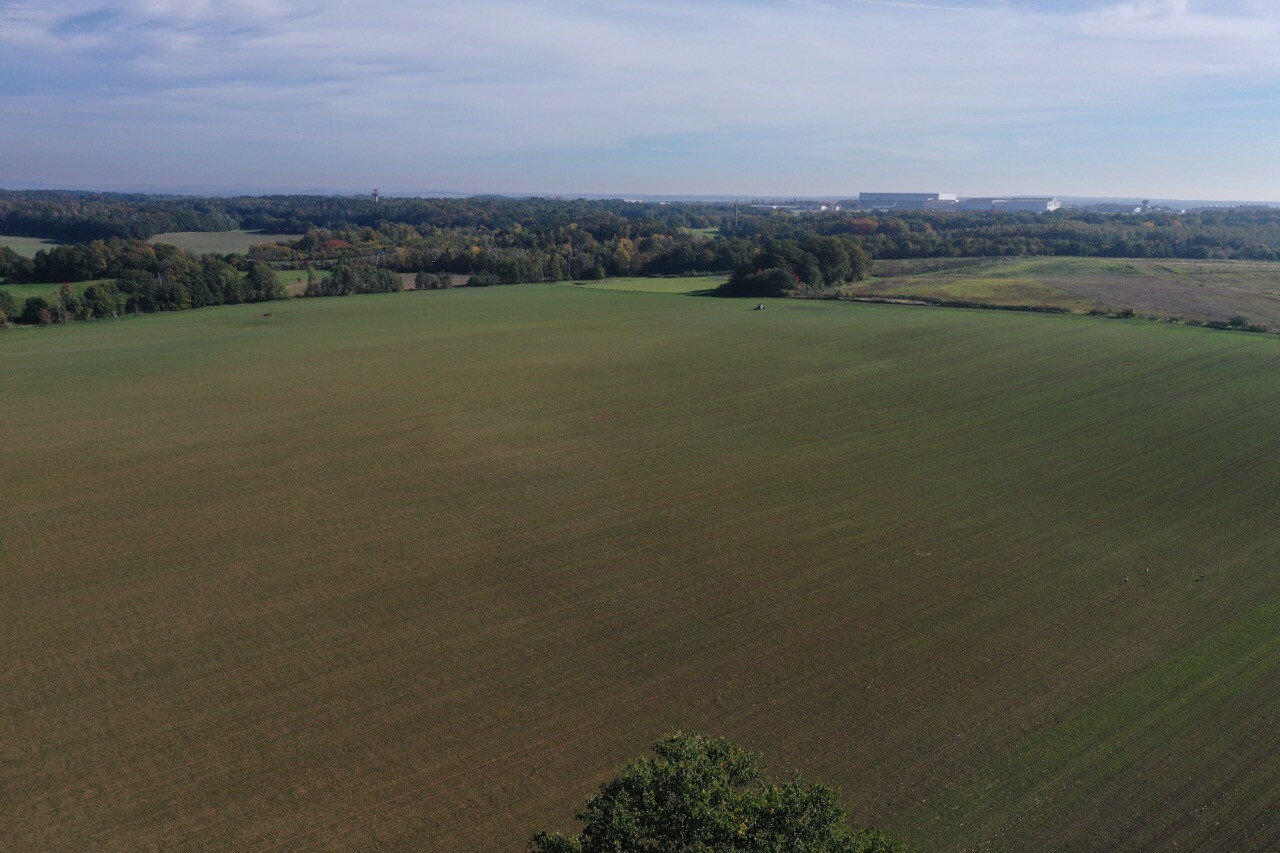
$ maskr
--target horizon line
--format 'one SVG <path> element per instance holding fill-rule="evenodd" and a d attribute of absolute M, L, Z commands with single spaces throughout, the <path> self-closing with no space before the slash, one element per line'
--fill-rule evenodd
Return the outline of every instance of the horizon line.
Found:
<path fill-rule="evenodd" d="M 380 196 L 386 198 L 477 198 L 484 197 L 604 200 L 624 200 L 633 198 L 648 201 L 677 200 L 688 201 L 801 200 L 824 201 L 856 200 L 861 192 L 814 194 L 792 193 L 672 192 L 599 192 L 419 189 L 379 189 Z M 337 196 L 368 197 L 373 189 L 322 187 L 275 187 L 248 184 L 172 185 L 131 184 L 115 185 L 66 185 L 40 182 L 0 180 L 0 191 L 19 192 L 78 192 L 193 197 L 199 198 L 293 196 Z M 1119 195 L 1044 193 L 984 193 L 974 195 L 957 194 L 962 198 L 1009 197 L 1051 197 L 1063 200 L 1182 202 L 1202 202 L 1224 205 L 1256 204 L 1261 205 L 1280 205 L 1280 201 L 1261 199 L 1173 197 L 1150 194 Z"/>

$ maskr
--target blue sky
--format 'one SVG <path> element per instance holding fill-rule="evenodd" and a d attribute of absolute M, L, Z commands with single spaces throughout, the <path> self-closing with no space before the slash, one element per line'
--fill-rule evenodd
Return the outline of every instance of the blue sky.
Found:
<path fill-rule="evenodd" d="M 170 186 L 538 192 L 834 195 L 880 189 L 1280 200 L 1280 2 L 1255 0 L 619 0 L 426 0 L 421 2 L 298 0 L 0 0 L 0 186 L 43 184 L 69 187 Z"/>

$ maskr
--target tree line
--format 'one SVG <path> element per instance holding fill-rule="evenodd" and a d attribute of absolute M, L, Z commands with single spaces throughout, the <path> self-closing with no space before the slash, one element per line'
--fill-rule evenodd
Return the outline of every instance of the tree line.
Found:
<path fill-rule="evenodd" d="M 255 246 L 250 256 L 276 264 L 302 266 L 310 264 L 324 267 L 341 263 L 366 263 L 413 275 L 420 272 L 491 276 L 498 284 L 720 272 L 731 270 L 750 258 L 753 248 L 749 240 L 707 239 L 684 230 L 669 234 L 603 228 L 592 230 L 576 224 L 540 230 L 532 226 L 509 232 L 462 230 L 430 231 L 425 234 L 400 224 L 384 222 L 381 226 L 344 229 L 311 229 L 297 240 Z"/>
<path fill-rule="evenodd" d="M 797 239 L 812 234 L 853 236 L 872 259 L 891 259 L 1044 256 L 1280 261 L 1280 210 L 1204 210 L 1184 214 L 1164 213 L 1113 215 L 1063 209 L 1049 214 L 937 212 L 870 213 L 863 211 L 830 212 L 809 217 L 744 217 L 735 225 L 722 226 L 721 232 L 756 242 L 767 237 Z"/>
<path fill-rule="evenodd" d="M 769 297 L 797 294 L 811 295 L 843 283 L 863 280 L 869 274 L 872 260 L 855 240 L 843 236 L 812 236 L 802 243 L 789 239 L 767 238 L 749 260 L 737 268 L 727 282 L 716 290 L 719 294 Z"/>
<path fill-rule="evenodd" d="M 49 191 L 0 191 L 0 233 L 45 238 L 65 242 L 82 242 L 113 237 L 143 239 L 171 231 L 224 231 L 239 228 L 240 219 L 233 211 L 226 209 L 218 199 L 186 198 L 132 194 Z"/>
<path fill-rule="evenodd" d="M 571 279 L 621 275 L 663 275 L 734 270 L 768 238 L 803 241 L 813 236 L 849 236 L 873 259 L 1031 255 L 1280 260 L 1280 210 L 1207 209 L 1189 212 L 1112 215 L 1066 209 L 1047 214 L 974 212 L 872 212 L 852 208 L 802 215 L 747 205 L 699 202 L 668 203 L 546 198 L 381 198 L 342 196 L 284 196 L 213 198 L 70 192 L 0 191 L 0 232 L 78 243 L 114 238 L 144 239 L 166 231 L 216 231 L 243 228 L 298 234 L 299 240 L 276 248 L 273 259 L 327 262 L 364 259 L 400 272 L 492 273 L 504 282 Z M 695 229 L 718 229 L 719 237 L 707 241 Z"/>
<path fill-rule="evenodd" d="M 79 319 L 260 301 L 284 296 L 272 269 L 319 268 L 331 273 L 327 279 L 312 275 L 303 296 L 331 296 L 401 290 L 400 273 L 416 275 L 425 286 L 447 286 L 450 275 L 468 276 L 474 286 L 616 277 L 732 273 L 721 293 L 760 296 L 812 293 L 866 276 L 873 260 L 994 257 L 1020 255 L 1280 260 L 1280 210 L 1206 210 L 1183 214 L 1159 213 L 1114 216 L 1066 209 L 1046 214 L 834 210 L 808 215 L 719 203 L 666 203 L 528 198 L 407 199 L 330 196 L 282 196 L 221 199 L 117 194 L 0 191 L 0 231 L 71 242 L 39 251 L 32 260 L 0 247 L 0 278 L 7 282 L 99 282 L 88 288 L 31 304 L 0 306 L 11 320 Z M 224 230 L 237 227 L 282 230 L 297 238 L 256 246 L 247 255 L 196 257 L 173 246 L 149 244 L 144 238 L 168 230 Z"/>
<path fill-rule="evenodd" d="M 20 305 L 8 289 L 0 285 L 0 325 L 8 321 L 32 325 L 91 320 L 164 311 L 176 311 L 219 305 L 262 302 L 287 296 L 276 272 L 268 264 L 235 256 L 205 255 L 198 257 L 174 246 L 113 238 L 109 240 L 39 251 L 34 260 L 19 258 L 22 264 L 14 264 L 11 250 L 0 251 L 0 272 L 7 281 L 64 282 L 52 297 L 30 296 Z M 79 290 L 71 282 L 91 282 Z"/>
<path fill-rule="evenodd" d="M 723 206 L 700 203 L 674 204 L 532 198 L 478 197 L 472 198 L 384 198 L 376 202 L 367 197 L 294 195 L 221 198 L 66 191 L 0 191 L 0 233 L 47 238 L 69 243 L 114 237 L 144 239 L 170 231 L 225 231 L 239 228 L 301 234 L 313 229 L 349 229 L 399 223 L 426 232 L 434 229 L 453 230 L 513 231 L 534 222 L 546 227 L 564 227 L 575 223 L 600 235 L 600 227 L 621 229 L 628 223 L 647 221 L 640 231 L 668 232 L 679 227 L 699 228 L 716 227 L 723 215 Z"/>
<path fill-rule="evenodd" d="M 363 294 L 398 292 L 403 289 L 403 283 L 398 275 L 384 268 L 363 264 L 343 264 L 336 267 L 327 278 L 318 277 L 313 270 L 308 270 L 308 279 L 303 295 L 309 297 L 341 296 Z"/>

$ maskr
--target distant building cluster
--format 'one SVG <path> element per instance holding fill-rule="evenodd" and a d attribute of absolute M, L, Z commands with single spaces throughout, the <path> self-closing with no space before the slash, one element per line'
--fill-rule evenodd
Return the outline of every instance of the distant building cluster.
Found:
<path fill-rule="evenodd" d="M 752 203 L 752 207 L 758 209 L 765 209 L 783 211 L 794 213 L 814 213 L 825 212 L 829 210 L 840 211 L 841 205 L 830 205 L 821 202 L 797 201 L 782 203 Z"/>
<path fill-rule="evenodd" d="M 1062 206 L 1058 198 L 1034 196 L 990 197 L 977 197 L 963 198 L 951 193 L 896 193 L 864 192 L 859 195 L 859 204 L 865 208 L 890 211 L 922 210 L 927 211 L 1004 212 L 1023 212 L 1044 213 L 1057 210 Z"/>

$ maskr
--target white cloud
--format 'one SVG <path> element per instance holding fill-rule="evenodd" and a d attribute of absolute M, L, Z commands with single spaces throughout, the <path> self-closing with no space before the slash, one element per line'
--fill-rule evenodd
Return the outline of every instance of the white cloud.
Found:
<path fill-rule="evenodd" d="M 381 0 L 233 0 L 122 0 L 106 6 L 82 0 L 0 2 L 0 72 L 17 82 L 0 89 L 0 110 L 26 110 L 67 129 L 114 115 L 113 126 L 134 123 L 165 139 L 180 140 L 194 114 L 211 139 L 233 147 L 254 122 L 273 122 L 303 147 L 345 158 L 380 157 L 393 161 L 626 145 L 643 139 L 740 134 L 831 156 L 853 148 L 875 150 L 916 129 L 960 136 L 978 129 L 1034 127 L 1183 98 L 1189 89 L 1273 81 L 1280 73 L 1280 53 L 1273 48 L 1280 25 L 1280 3 L 1136 0 L 1087 7 L 970 0 L 967 4 L 881 0 L 749 0 L 688 3 L 677 0 L 438 0 L 420 5 Z M 50 81 L 20 68 L 58 67 Z"/>

